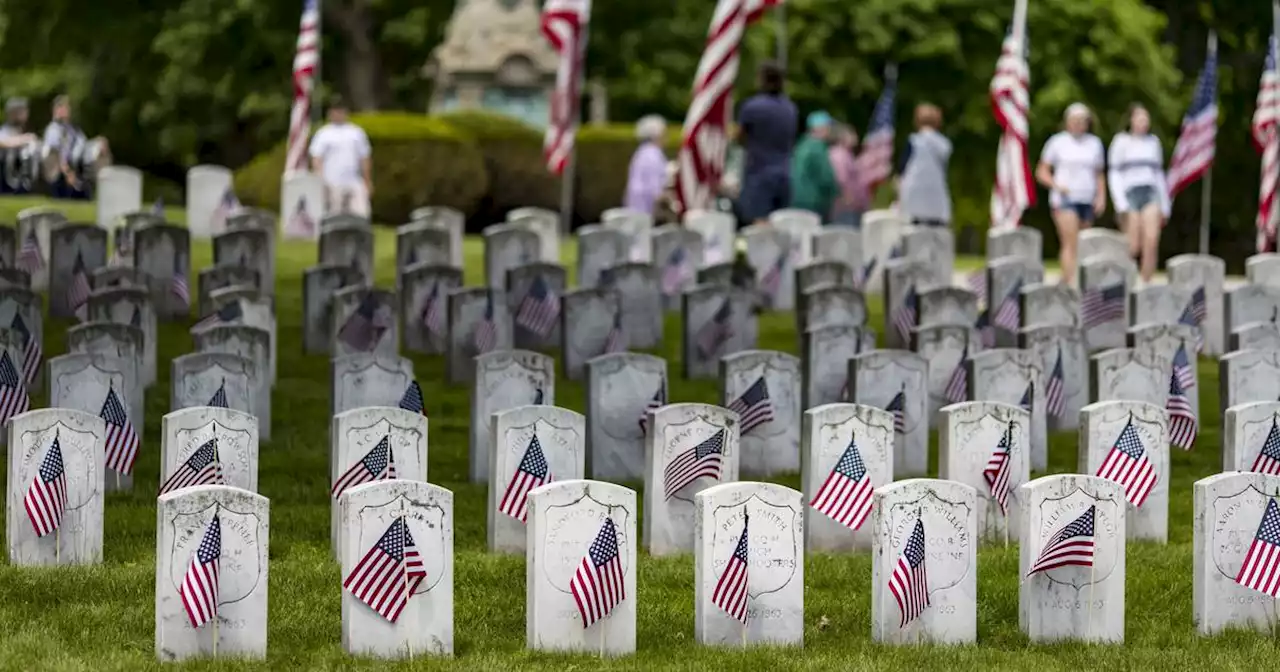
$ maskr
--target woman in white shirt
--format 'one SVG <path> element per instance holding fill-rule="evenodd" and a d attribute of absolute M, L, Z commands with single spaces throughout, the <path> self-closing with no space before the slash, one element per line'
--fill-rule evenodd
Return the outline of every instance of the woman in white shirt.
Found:
<path fill-rule="evenodd" d="M 1159 238 L 1170 209 L 1170 203 L 1163 164 L 1163 150 L 1159 138 L 1150 133 L 1150 119 L 1148 111 L 1142 105 L 1135 104 L 1130 107 L 1128 132 L 1117 134 L 1110 145 L 1108 157 L 1108 180 L 1113 204 L 1129 242 L 1130 254 L 1141 259 L 1141 276 L 1144 282 L 1150 282 L 1156 270 Z"/>
<path fill-rule="evenodd" d="M 1092 113 L 1082 103 L 1074 103 L 1067 108 L 1065 115 L 1065 130 L 1052 136 L 1043 149 L 1036 173 L 1036 180 L 1050 191 L 1050 206 L 1060 241 L 1059 258 L 1063 282 L 1074 285 L 1075 279 L 1078 231 L 1082 228 L 1088 228 L 1094 219 L 1106 210 L 1105 150 L 1100 140 L 1088 131 Z"/>

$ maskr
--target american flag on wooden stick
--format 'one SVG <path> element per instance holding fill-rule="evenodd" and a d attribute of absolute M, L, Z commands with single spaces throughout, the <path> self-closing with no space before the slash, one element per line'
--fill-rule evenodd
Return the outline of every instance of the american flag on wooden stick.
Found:
<path fill-rule="evenodd" d="M 906 543 L 889 580 L 888 586 L 896 601 L 901 613 L 900 628 L 905 626 L 917 618 L 930 604 L 926 566 L 925 539 L 925 532 L 922 518 L 918 518 L 911 534 Z"/>
<path fill-rule="evenodd" d="M 1167 176 L 1171 199 L 1203 176 L 1213 164 L 1215 156 L 1216 136 L 1218 118 L 1217 93 L 1217 68 L 1218 60 L 1216 35 L 1211 32 L 1205 65 L 1199 76 L 1191 105 L 1183 120 L 1180 135 L 1175 146 Z"/>
<path fill-rule="evenodd" d="M 239 300 L 234 300 L 224 305 L 216 311 L 204 317 L 193 326 L 193 329 L 198 330 L 208 327 L 221 324 L 234 324 L 240 321 L 243 317 L 243 308 Z"/>
<path fill-rule="evenodd" d="M 720 429 L 714 435 L 680 454 L 665 466 L 664 473 L 664 487 L 665 499 L 669 500 L 686 486 L 703 477 L 719 480 L 726 436 L 726 430 Z"/>
<path fill-rule="evenodd" d="M 761 375 L 745 392 L 728 405 L 728 409 L 737 413 L 740 418 L 740 434 L 747 434 L 757 427 L 770 422 L 774 420 L 774 410 L 764 375 Z"/>
<path fill-rule="evenodd" d="M 890 401 L 885 410 L 890 412 L 893 416 L 895 434 L 901 435 L 905 433 L 905 388 L 899 391 Z"/>
<path fill-rule="evenodd" d="M 1063 357 L 1061 348 L 1059 348 L 1054 366 L 1046 386 L 1046 409 L 1047 413 L 1057 418 L 1063 418 L 1065 414 L 1065 387 Z"/>
<path fill-rule="evenodd" d="M 423 391 L 418 382 L 415 380 L 410 382 L 402 396 L 398 404 L 399 408 L 426 416 Z"/>
<path fill-rule="evenodd" d="M 34 275 L 46 266 L 34 226 L 28 232 L 18 253 L 17 267 L 30 275 Z"/>
<path fill-rule="evenodd" d="M 1280 476 L 1280 428 L 1273 416 L 1273 422 L 1261 448 L 1250 469 L 1253 472 Z"/>
<path fill-rule="evenodd" d="M 30 407 L 30 399 L 23 381 L 7 351 L 0 351 L 0 428 L 13 417 L 28 411 Z"/>
<path fill-rule="evenodd" d="M 112 386 L 110 386 L 99 415 L 105 422 L 107 432 L 106 441 L 106 466 L 120 473 L 131 474 L 140 446 L 140 439 L 127 415 L 121 399 Z"/>
<path fill-rule="evenodd" d="M 336 479 L 331 490 L 331 495 L 335 500 L 339 499 L 345 490 L 361 484 L 385 480 L 393 480 L 398 477 L 389 435 L 385 436 L 365 455 L 351 466 L 340 476 Z"/>
<path fill-rule="evenodd" d="M 639 418 L 639 424 L 642 434 L 647 435 L 648 425 L 647 414 L 651 411 L 655 411 L 665 406 L 667 402 L 665 381 L 661 381 L 659 385 L 658 389 L 650 399 L 646 403 L 646 405 Z"/>
<path fill-rule="evenodd" d="M 544 338 L 550 333 L 559 320 L 561 307 L 559 298 L 554 290 L 543 276 L 536 276 L 522 300 L 516 315 L 516 324 Z"/>
<path fill-rule="evenodd" d="M 1125 319 L 1125 311 L 1126 287 L 1123 281 L 1103 288 L 1086 290 L 1083 294 L 1080 311 L 1083 328 L 1087 330 L 1112 321 Z"/>
<path fill-rule="evenodd" d="M 606 518 L 569 584 L 570 592 L 573 596 L 582 620 L 584 629 L 607 616 L 626 597 L 624 573 L 620 557 L 617 529 L 612 519 Z"/>
<path fill-rule="evenodd" d="M 293 95 L 286 155 L 285 172 L 306 170 L 311 120 L 311 97 L 320 60 L 320 14 L 316 0 L 305 0 L 300 20 L 300 25 L 292 71 Z"/>
<path fill-rule="evenodd" d="M 695 337 L 695 347 L 700 358 L 706 360 L 711 358 L 735 335 L 731 324 L 732 310 L 731 298 L 725 298 L 721 306 L 713 316 L 711 320 L 707 321 L 698 331 Z"/>
<path fill-rule="evenodd" d="M 1273 33 L 1268 41 L 1268 49 L 1262 74 L 1251 129 L 1255 144 L 1262 157 L 1261 164 L 1258 212 L 1256 220 L 1258 232 L 1258 252 L 1275 251 L 1277 224 L 1280 220 L 1280 206 L 1277 202 L 1277 192 L 1280 187 L 1280 75 L 1277 64 L 1277 56 L 1279 36 Z"/>
<path fill-rule="evenodd" d="M 170 293 L 175 297 L 182 312 L 185 313 L 190 309 L 190 300 L 189 283 L 187 275 L 187 270 L 180 255 L 175 254 L 175 265 L 173 273 L 170 283 Z"/>
<path fill-rule="evenodd" d="M 198 448 L 164 481 L 159 491 L 161 495 L 183 488 L 201 485 L 215 485 L 226 484 L 217 449 L 217 438 L 212 438 Z"/>
<path fill-rule="evenodd" d="M 966 353 L 953 370 L 950 378 L 944 392 L 946 399 L 953 403 L 959 403 L 967 400 L 968 396 L 967 385 L 968 376 L 967 365 L 969 358 Z"/>
<path fill-rule="evenodd" d="M 422 311 L 420 312 L 422 324 L 432 336 L 440 337 L 444 335 L 446 326 L 445 313 L 446 298 L 441 290 L 441 284 L 438 280 L 433 285 L 425 300 Z"/>
<path fill-rule="evenodd" d="M 54 440 L 48 449 L 35 476 L 24 497 L 24 507 L 37 537 L 42 537 L 57 530 L 60 526 L 68 500 L 66 475 L 59 434 L 55 432 Z"/>
<path fill-rule="evenodd" d="M 406 518 L 402 516 L 395 519 L 375 544 L 369 549 L 344 580 L 343 587 L 356 598 L 391 623 L 396 623 L 413 593 L 426 578 L 427 574 L 421 555 L 409 530 Z"/>
<path fill-rule="evenodd" d="M 531 439 L 521 460 L 513 474 L 500 500 L 499 511 L 522 522 L 527 521 L 527 498 L 530 491 L 555 480 L 536 433 Z"/>
<path fill-rule="evenodd" d="M 199 628 L 217 617 L 220 595 L 220 584 L 222 545 L 220 517 L 216 512 L 205 530 L 199 545 L 192 557 L 179 588 L 180 598 L 193 628 Z"/>
<path fill-rule="evenodd" d="M 917 302 L 918 298 L 915 286 L 909 287 L 900 304 L 894 307 L 891 321 L 900 339 L 905 343 L 910 343 L 912 332 L 916 324 Z"/>
<path fill-rule="evenodd" d="M 1019 226 L 1023 212 L 1036 204 L 1036 190 L 1028 152 L 1029 130 L 1028 118 L 1029 104 L 1029 72 L 1026 43 L 1016 39 L 1011 31 L 1005 37 L 990 88 L 993 115 L 1002 132 L 997 151 L 996 166 L 996 177 L 991 200 L 991 225 L 994 230 L 1009 229 Z"/>
<path fill-rule="evenodd" d="M 1194 387 L 1196 383 L 1196 378 L 1194 369 L 1186 351 L 1185 345 L 1180 344 L 1175 353 L 1173 364 L 1173 374 L 1177 379 L 1180 387 L 1184 390 L 1188 390 Z"/>
<path fill-rule="evenodd" d="M 1095 545 L 1095 529 L 1096 505 L 1089 507 L 1083 514 L 1066 525 L 1054 535 L 1042 549 L 1028 571 L 1027 576 L 1064 566 L 1077 566 L 1090 567 L 1094 565 Z"/>
<path fill-rule="evenodd" d="M 91 289 L 87 270 L 81 254 L 77 252 L 68 287 L 66 291 L 66 304 L 80 321 L 88 321 L 87 304 Z"/>
<path fill-rule="evenodd" d="M 1198 431 L 1198 423 L 1195 410 L 1191 405 L 1188 397 L 1180 383 L 1176 369 L 1171 375 L 1166 407 L 1169 417 L 1170 444 L 1188 451 L 1193 447 Z"/>
<path fill-rule="evenodd" d="M 1235 578 L 1237 584 L 1268 595 L 1274 598 L 1280 593 L 1280 508 L 1274 498 L 1268 498 L 1266 507 L 1253 541 Z"/>
<path fill-rule="evenodd" d="M 810 506 L 852 530 L 858 530 L 872 511 L 872 498 L 874 487 L 864 461 L 856 444 L 856 437 L 851 435 L 851 440 L 838 461 L 810 502 Z"/>
<path fill-rule="evenodd" d="M 33 335 L 22 318 L 20 312 L 15 312 L 10 328 L 20 336 L 24 348 L 22 370 L 22 378 L 25 384 L 30 384 L 34 379 L 39 369 L 43 356 L 41 340 Z"/>
<path fill-rule="evenodd" d="M 665 261 L 661 277 L 662 293 L 666 296 L 675 296 L 679 294 L 687 281 L 693 277 L 695 273 L 689 255 L 683 247 L 675 247 Z"/>
<path fill-rule="evenodd" d="M 1002 329 L 1016 333 L 1020 327 L 1020 293 L 1022 284 L 1019 280 L 1010 288 L 1001 301 L 994 315 L 993 325 Z"/>
<path fill-rule="evenodd" d="M 379 302 L 375 294 L 370 292 L 365 294 L 357 308 L 350 314 L 337 334 L 338 339 L 354 350 L 365 352 L 372 352 L 393 324 L 389 308 Z"/>
<path fill-rule="evenodd" d="M 744 510 L 743 518 L 744 524 L 733 553 L 726 564 L 712 592 L 712 602 L 735 620 L 746 623 L 748 619 L 748 599 L 749 569 L 748 544 L 749 517 Z"/>
<path fill-rule="evenodd" d="M 482 354 L 492 351 L 497 345 L 498 338 L 493 291 L 487 293 L 485 310 L 473 333 L 473 344 L 477 354 Z"/>
<path fill-rule="evenodd" d="M 997 502 L 1003 515 L 1008 516 L 1008 496 L 1010 491 L 1011 461 L 1014 422 L 1009 422 L 983 471 L 983 477 L 989 488 L 991 498 Z"/>
<path fill-rule="evenodd" d="M 1095 475 L 1117 482 L 1124 487 L 1126 499 L 1136 507 L 1140 507 L 1159 479 L 1138 435 L 1131 417 Z"/>
<path fill-rule="evenodd" d="M 576 132 L 579 121 L 580 96 L 591 6 L 590 0 L 545 0 L 541 15 L 541 31 L 554 51 L 558 54 L 556 81 L 552 94 L 547 131 L 544 138 L 544 157 L 548 168 L 553 174 L 561 175 L 573 152 Z"/>
<path fill-rule="evenodd" d="M 1196 328 L 1196 349 L 1198 353 L 1202 348 L 1204 339 L 1203 328 L 1207 313 L 1206 296 L 1204 287 L 1199 287 L 1193 293 L 1188 303 L 1178 320 L 1179 324 L 1191 326 Z"/>

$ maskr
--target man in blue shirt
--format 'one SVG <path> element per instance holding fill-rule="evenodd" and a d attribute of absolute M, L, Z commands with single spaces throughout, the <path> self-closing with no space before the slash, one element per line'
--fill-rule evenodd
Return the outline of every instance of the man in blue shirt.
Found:
<path fill-rule="evenodd" d="M 776 63 L 766 62 L 761 65 L 758 72 L 758 92 L 742 103 L 738 117 L 738 138 L 745 151 L 745 161 L 739 201 L 739 208 L 742 219 L 752 223 L 765 223 L 772 211 L 788 207 L 790 200 L 790 167 L 791 155 L 797 132 L 798 114 L 796 106 L 783 92 L 785 73 Z"/>

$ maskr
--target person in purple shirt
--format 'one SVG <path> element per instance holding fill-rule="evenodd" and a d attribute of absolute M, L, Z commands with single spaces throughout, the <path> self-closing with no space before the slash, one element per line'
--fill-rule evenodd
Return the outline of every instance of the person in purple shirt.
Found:
<path fill-rule="evenodd" d="M 742 103 L 738 116 L 739 141 L 744 148 L 745 156 L 739 210 L 743 220 L 754 223 L 766 223 L 770 212 L 790 206 L 790 168 L 791 156 L 797 133 L 798 113 L 796 106 L 783 92 L 785 73 L 777 63 L 767 62 L 760 65 L 758 73 L 758 92 Z"/>
<path fill-rule="evenodd" d="M 665 121 L 657 115 L 649 115 L 637 121 L 636 134 L 641 144 L 634 153 L 630 164 L 624 204 L 624 208 L 652 215 L 657 201 L 662 194 L 667 182 L 667 160 L 661 146 L 666 129 Z"/>

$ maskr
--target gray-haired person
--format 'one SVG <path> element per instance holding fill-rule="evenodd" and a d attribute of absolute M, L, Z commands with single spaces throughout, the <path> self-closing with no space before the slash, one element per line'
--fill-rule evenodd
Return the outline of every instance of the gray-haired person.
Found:
<path fill-rule="evenodd" d="M 5 122 L 0 127 L 0 148 L 17 148 L 38 141 L 38 136 L 27 131 L 25 127 L 29 116 L 28 104 L 25 98 L 9 98 L 5 104 Z"/>
<path fill-rule="evenodd" d="M 666 130 L 666 123 L 660 116 L 650 115 L 640 119 L 637 124 L 636 134 L 640 144 L 634 153 L 630 163 L 624 205 L 628 209 L 649 214 L 654 214 L 655 206 L 667 185 L 667 160 L 662 149 L 662 140 Z"/>

